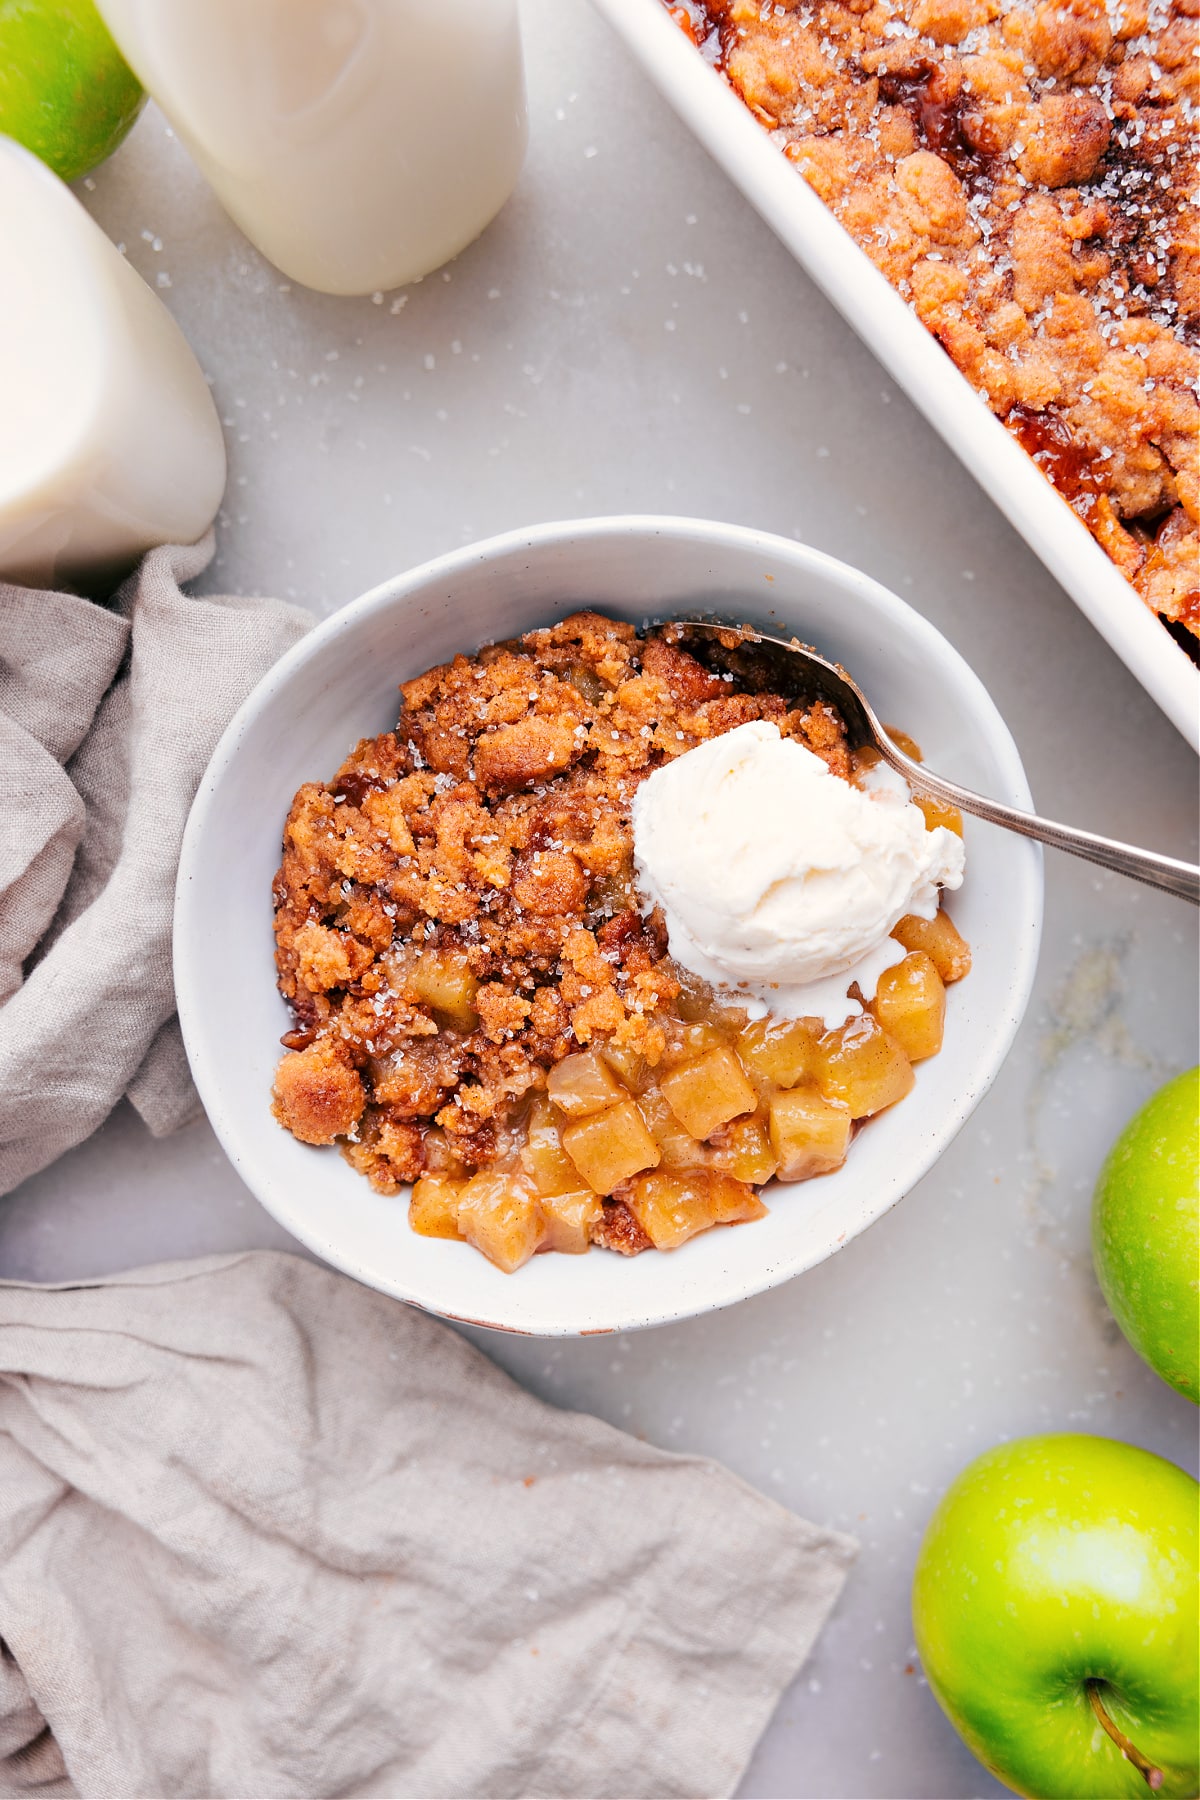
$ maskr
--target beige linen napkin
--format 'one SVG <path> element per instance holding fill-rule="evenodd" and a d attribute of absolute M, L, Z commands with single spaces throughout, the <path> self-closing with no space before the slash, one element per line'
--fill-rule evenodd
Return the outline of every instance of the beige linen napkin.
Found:
<path fill-rule="evenodd" d="M 560 1412 L 526 1394 L 449 1328 L 300 1258 L 258 1252 L 176 1264 L 64 1289 L 0 1285 L 0 1701 L 0 1793 L 97 1796 L 669 1796 L 729 1794 L 783 1689 L 801 1665 L 837 1597 L 855 1547 L 850 1539 L 810 1526 L 707 1460 L 666 1454 L 586 1416 Z"/>
<path fill-rule="evenodd" d="M 0 584 L 0 1194 L 90 1134 L 126 1092 L 156 1135 L 173 1129 L 198 1110 L 175 1020 L 170 949 L 174 881 L 183 828 L 196 787 L 223 727 L 260 676 L 312 623 L 305 613 L 276 601 L 184 596 L 179 585 L 204 569 L 214 549 L 211 535 L 197 546 L 151 551 L 108 608 L 73 595 Z"/>

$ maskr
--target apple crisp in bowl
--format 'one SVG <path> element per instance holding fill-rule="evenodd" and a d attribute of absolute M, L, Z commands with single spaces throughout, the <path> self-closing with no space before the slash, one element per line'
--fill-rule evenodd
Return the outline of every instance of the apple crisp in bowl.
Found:
<path fill-rule="evenodd" d="M 974 953 L 970 977 L 947 986 L 942 1052 L 886 1058 L 902 1097 L 856 1122 L 851 1094 L 822 1090 L 833 1068 L 819 1030 L 738 1018 L 663 954 L 656 920 L 626 903 L 629 823 L 597 793 L 537 829 L 536 807 L 585 781 L 588 759 L 575 748 L 645 654 L 648 621 L 700 614 L 739 619 L 815 646 L 853 672 L 888 718 L 916 729 L 930 766 L 1020 808 L 1032 801 L 1012 738 L 981 681 L 931 623 L 868 577 L 798 542 L 709 520 L 632 516 L 548 523 L 468 546 L 391 579 L 321 623 L 269 672 L 226 730 L 197 791 L 181 853 L 174 928 L 175 996 L 189 1063 L 209 1121 L 236 1174 L 290 1238 L 358 1280 L 439 1315 L 510 1331 L 556 1336 L 635 1329 L 724 1307 L 791 1279 L 849 1245 L 927 1175 L 994 1081 L 1028 1003 L 1041 931 L 1041 852 L 1026 839 L 964 820 L 967 879 L 949 898 L 955 925 Z M 744 1228 L 698 1230 L 673 1254 L 539 1254 L 511 1276 L 463 1237 L 427 1237 L 410 1225 L 411 1189 L 431 1204 L 418 1223 L 466 1229 L 460 1194 L 482 1175 L 467 1210 L 482 1219 L 491 1151 L 581 1205 L 543 1208 L 570 1242 L 602 1222 L 631 1229 L 561 1147 L 567 1136 L 585 1161 L 594 1126 L 624 1107 L 627 1092 L 660 1159 L 625 1179 L 693 1225 L 694 1188 L 666 1184 L 681 1166 L 701 1172 L 705 1208 L 767 1210 Z M 640 768 L 643 719 L 608 725 L 608 772 L 636 799 L 740 739 L 770 736 L 815 793 L 824 784 L 860 808 L 873 776 L 830 773 L 840 734 L 802 703 L 753 701 L 773 684 L 745 678 L 708 699 L 702 690 L 677 706 L 689 753 Z M 500 700 L 474 748 L 455 733 L 451 691 L 458 652 L 493 639 L 508 647 L 466 662 L 492 668 L 532 631 L 557 629 L 579 612 L 604 615 L 617 660 L 584 675 L 582 645 L 557 644 L 561 665 Z M 797 1144 L 806 1098 L 828 1100 L 852 1142 L 841 1166 L 789 1186 L 753 1178 Z M 282 1060 L 300 1079 L 289 1097 L 315 1146 L 280 1126 L 269 1105 Z M 520 881 L 524 894 L 556 894 L 563 913 L 505 911 L 505 931 L 489 931 Z M 651 854 L 670 930 L 688 899 Z M 553 732 L 555 683 L 574 691 L 571 732 Z M 511 1143 L 483 1115 L 496 1088 L 517 1130 Z M 531 743 L 569 758 L 547 781 L 526 757 Z M 719 1125 L 714 1115 L 740 1098 L 739 1068 L 755 1094 L 754 1108 Z M 287 819 L 290 831 L 276 939 L 271 896 Z M 647 1043 L 615 1040 L 641 998 Z M 338 1054 L 333 1015 L 342 1011 L 363 1042 Z M 950 874 L 951 831 L 940 824 L 939 872 Z M 773 1146 L 767 1099 L 783 1094 Z M 460 795 L 465 755 L 478 799 Z M 656 1130 L 691 1159 L 673 1163 Z M 937 969 L 938 941 L 915 942 Z M 420 703 L 398 711 L 398 683 Z M 471 965 L 481 945 L 499 964 Z M 986 1194 L 946 1203 L 972 1210 Z"/>
<path fill-rule="evenodd" d="M 969 971 L 970 950 L 939 902 L 939 881 L 961 881 L 961 818 L 885 777 L 874 752 L 851 753 L 838 715 L 786 687 L 787 663 L 731 633 L 722 645 L 585 611 L 404 681 L 399 725 L 358 745 L 329 782 L 302 785 L 289 811 L 274 892 L 279 986 L 295 1017 L 274 1082 L 275 1118 L 305 1144 L 339 1144 L 346 1159 L 386 1196 L 411 1186 L 408 1220 L 419 1235 L 466 1240 L 509 1273 L 540 1252 L 672 1250 L 704 1230 L 764 1217 L 763 1184 L 799 1182 L 841 1168 L 859 1125 L 909 1094 L 916 1064 L 941 1049 L 947 986 Z M 787 941 L 802 976 L 830 962 L 807 938 L 846 940 L 821 981 L 786 990 L 728 984 L 645 888 L 641 856 L 681 827 L 665 860 L 669 874 L 686 862 L 696 833 L 716 834 L 700 886 L 722 889 L 726 840 L 746 809 L 745 759 L 759 762 L 767 801 L 739 861 L 753 861 L 758 838 L 818 837 L 820 860 L 791 896 L 800 920 L 779 934 L 781 875 L 772 845 L 759 887 L 768 900 L 755 925 L 752 888 L 735 899 L 725 936 L 765 935 L 767 976 L 780 969 Z M 739 775 L 724 824 L 704 805 L 704 792 Z M 909 858 L 879 901 L 886 850 Z M 643 804 L 669 769 L 656 828 Z M 866 923 L 845 937 L 855 899 Z M 678 775 L 699 783 L 693 805 Z"/>

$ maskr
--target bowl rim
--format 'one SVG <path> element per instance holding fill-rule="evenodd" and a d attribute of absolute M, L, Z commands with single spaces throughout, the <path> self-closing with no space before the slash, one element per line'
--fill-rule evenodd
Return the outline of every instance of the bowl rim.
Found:
<path fill-rule="evenodd" d="M 200 781 L 185 825 L 177 874 L 173 919 L 173 970 L 177 1010 L 187 1058 L 208 1121 L 235 1169 L 267 1213 L 313 1254 L 356 1280 L 444 1319 L 521 1335 L 566 1337 L 642 1329 L 724 1309 L 806 1273 L 859 1237 L 913 1190 L 940 1158 L 997 1078 L 1027 1010 L 1038 963 L 1044 908 L 1043 860 L 1040 846 L 1027 839 L 1013 911 L 1022 922 L 1006 992 L 1006 1004 L 980 1071 L 949 1111 L 930 1128 L 897 1178 L 881 1183 L 872 1215 L 824 1249 L 765 1262 L 754 1278 L 726 1298 L 654 1307 L 605 1323 L 518 1324 L 460 1314 L 407 1292 L 402 1279 L 383 1278 L 353 1256 L 341 1256 L 329 1237 L 283 1214 L 246 1169 L 236 1117 L 225 1104 L 217 1058 L 208 1056 L 201 1030 L 204 984 L 200 958 L 191 956 L 191 904 L 203 843 L 223 782 L 249 727 L 302 669 L 368 618 L 414 598 L 427 585 L 493 560 L 570 541 L 654 536 L 736 550 L 752 557 L 777 557 L 830 581 L 850 595 L 868 596 L 912 638 L 925 639 L 955 664 L 965 697 L 974 703 L 1011 804 L 1033 810 L 1032 795 L 1013 736 L 978 675 L 934 624 L 873 577 L 805 543 L 748 526 L 674 515 L 628 513 L 543 522 L 510 530 L 439 555 L 383 580 L 318 623 L 263 675 L 225 726 Z"/>

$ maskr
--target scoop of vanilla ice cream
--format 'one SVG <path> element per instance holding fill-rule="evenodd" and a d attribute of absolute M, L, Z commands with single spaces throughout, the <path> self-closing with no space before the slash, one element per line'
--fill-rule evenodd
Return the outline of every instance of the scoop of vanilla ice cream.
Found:
<path fill-rule="evenodd" d="M 651 773 L 635 794 L 632 811 L 635 862 L 642 894 L 663 910 L 672 957 L 709 983 L 736 990 L 755 1016 L 821 1017 L 831 1030 L 863 1010 L 847 991 L 854 983 L 869 1000 L 882 973 L 906 954 L 890 933 L 905 914 L 935 915 L 940 887 L 959 887 L 965 866 L 962 840 L 943 826 L 930 831 L 901 779 L 873 781 L 865 791 L 832 774 L 820 757 L 761 720 L 708 740 Z"/>

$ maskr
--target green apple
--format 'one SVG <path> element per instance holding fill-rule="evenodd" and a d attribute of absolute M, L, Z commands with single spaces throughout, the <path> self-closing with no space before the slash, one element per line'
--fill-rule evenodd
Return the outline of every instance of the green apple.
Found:
<path fill-rule="evenodd" d="M 129 131 L 145 100 L 144 92 L 118 51 L 91 0 L 0 0 L 0 132 L 22 143 L 66 181 L 76 180 L 111 154 Z"/>
<path fill-rule="evenodd" d="M 1131 1345 L 1169 1384 L 1200 1404 L 1200 1069 L 1193 1069 L 1168 1082 L 1132 1120 L 1117 1140 L 1101 1172 L 1093 1204 L 1092 1239 L 1095 1268 L 1106 1302 Z"/>
<path fill-rule="evenodd" d="M 1188 1474 L 1146 1451 L 1089 1435 L 1050 1435 L 1013 1441 L 985 1453 L 962 1472 L 936 1508 L 921 1545 L 912 1586 L 915 1638 L 932 1691 L 967 1744 L 990 1770 L 1017 1793 L 1041 1800 L 1118 1800 L 1155 1790 L 1165 1797 L 1195 1797 L 1200 1786 L 1200 1672 L 1198 1668 L 1197 1549 L 1199 1486 Z"/>

